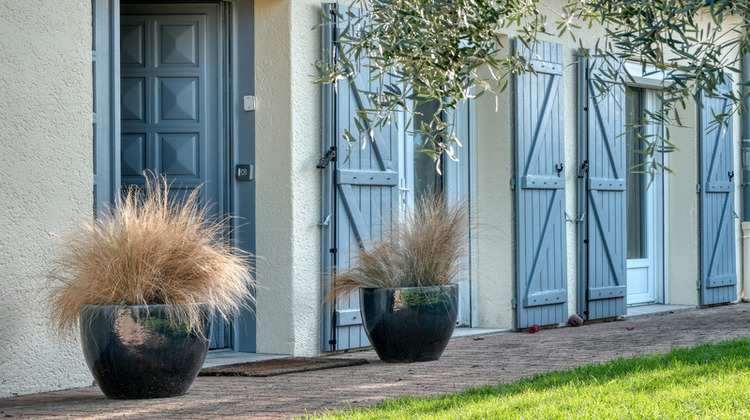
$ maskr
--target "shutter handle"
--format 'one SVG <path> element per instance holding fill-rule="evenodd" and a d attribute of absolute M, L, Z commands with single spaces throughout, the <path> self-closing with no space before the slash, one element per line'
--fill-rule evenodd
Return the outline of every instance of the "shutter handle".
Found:
<path fill-rule="evenodd" d="M 563 170 L 563 163 L 559 163 L 561 164 L 555 164 L 555 168 L 557 172 L 557 176 L 560 177 Z"/>
<path fill-rule="evenodd" d="M 731 183 L 731 181 L 734 176 L 734 171 L 730 171 L 729 170 L 728 175 L 730 181 Z"/>

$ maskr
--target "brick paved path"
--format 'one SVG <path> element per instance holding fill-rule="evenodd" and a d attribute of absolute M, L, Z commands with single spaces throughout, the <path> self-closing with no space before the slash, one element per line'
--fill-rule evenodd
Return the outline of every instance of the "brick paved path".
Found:
<path fill-rule="evenodd" d="M 687 347 L 739 337 L 750 337 L 750 303 L 693 310 L 620 321 L 591 324 L 580 327 L 543 330 L 535 334 L 509 333 L 477 340 L 469 338 L 451 342 L 440 361 L 413 364 L 397 365 L 381 363 L 373 351 L 353 353 L 342 357 L 364 357 L 371 361 L 367 365 L 260 378 L 199 377 L 187 395 L 169 399 L 124 401 L 106 400 L 97 388 L 90 388 L 0 399 L 0 417 L 29 418 L 65 417 L 74 418 L 219 418 L 288 418 L 331 409 L 344 409 L 350 406 L 370 406 L 386 398 L 410 395 L 435 395 L 458 392 L 470 387 L 508 382 L 539 373 L 649 353 L 664 353 L 675 347 Z"/>

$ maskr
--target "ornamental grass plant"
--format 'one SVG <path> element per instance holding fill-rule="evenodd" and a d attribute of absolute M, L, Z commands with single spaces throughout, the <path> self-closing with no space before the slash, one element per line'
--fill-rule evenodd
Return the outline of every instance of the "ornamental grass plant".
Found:
<path fill-rule="evenodd" d="M 191 331 L 197 330 L 206 310 L 226 320 L 251 302 L 253 255 L 229 245 L 226 238 L 228 218 L 212 217 L 200 202 L 200 189 L 195 189 L 183 200 L 174 200 L 169 193 L 170 186 L 165 177 L 146 173 L 146 183 L 144 188 L 131 187 L 109 211 L 103 213 L 95 220 L 85 222 L 63 239 L 61 251 L 57 256 L 50 276 L 53 281 L 51 308 L 53 317 L 61 330 L 70 330 L 75 326 L 82 308 L 87 305 L 144 305 L 165 304 L 168 318 Z M 203 309 L 193 303 L 205 303 Z"/>
<path fill-rule="evenodd" d="M 413 210 L 407 213 L 403 219 L 396 222 L 389 229 L 385 229 L 380 239 L 370 240 L 358 251 L 352 265 L 348 268 L 338 267 L 335 275 L 329 281 L 330 291 L 326 297 L 329 301 L 339 297 L 347 296 L 362 288 L 383 288 L 437 286 L 453 284 L 460 280 L 465 261 L 469 224 L 468 207 L 465 203 L 449 204 L 444 194 L 426 193 L 417 199 Z"/>

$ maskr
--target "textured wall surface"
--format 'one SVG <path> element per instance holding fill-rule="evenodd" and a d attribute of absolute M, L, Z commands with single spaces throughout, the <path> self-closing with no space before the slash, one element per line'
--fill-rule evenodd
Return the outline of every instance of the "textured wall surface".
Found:
<path fill-rule="evenodd" d="M 509 304 L 515 289 L 515 234 L 513 230 L 513 205 L 514 195 L 509 189 L 514 153 L 512 121 L 512 95 L 504 93 L 498 99 L 482 97 L 477 107 L 478 155 L 477 163 L 479 214 L 478 274 L 475 279 L 479 292 L 478 297 L 479 327 L 514 328 L 514 313 Z M 665 224 L 666 255 L 665 302 L 675 304 L 698 305 L 696 282 L 700 278 L 699 203 L 695 185 L 698 181 L 698 138 L 696 124 L 695 104 L 688 104 L 688 109 L 681 111 L 680 116 L 685 125 L 681 127 L 670 127 L 671 136 L 681 150 L 668 156 L 667 165 L 675 171 L 675 175 L 666 175 Z M 578 106 L 578 43 L 568 37 L 540 36 L 540 39 L 563 44 L 564 133 L 566 188 L 566 212 L 573 217 L 579 217 L 583 210 L 578 208 Z M 567 221 L 567 252 L 568 314 L 577 313 L 578 267 L 578 225 Z M 587 29 L 581 41 L 584 47 L 593 47 L 596 39 L 603 36 L 602 28 Z M 735 117 L 735 174 L 740 172 L 740 119 Z M 738 277 L 742 283 L 741 257 L 742 245 L 738 219 L 736 225 Z M 740 183 L 736 182 L 735 209 L 740 214 Z M 738 282 L 738 295 L 743 284 Z M 562 3 L 556 0 L 553 5 Z"/>
<path fill-rule="evenodd" d="M 514 207 L 515 203 L 510 186 L 510 180 L 513 175 L 514 151 L 512 137 L 513 118 L 511 112 L 512 94 L 510 89 L 495 98 L 491 95 L 485 95 L 477 100 L 476 115 L 477 138 L 476 142 L 477 206 L 477 244 L 476 255 L 478 272 L 473 280 L 478 290 L 477 299 L 478 327 L 499 328 L 512 328 L 514 324 L 514 312 L 511 306 L 515 288 L 515 250 Z"/>
<path fill-rule="evenodd" d="M 310 30 L 318 22 L 319 0 L 260 0 L 255 2 L 256 18 L 256 90 L 259 106 L 256 114 L 257 210 L 256 214 L 258 267 L 257 339 L 259 352 L 290 354 L 301 356 L 317 354 L 319 350 L 320 312 L 320 232 L 317 226 L 320 215 L 321 185 L 320 172 L 315 166 L 321 150 L 321 109 L 320 88 L 312 83 L 313 62 L 320 56 L 320 32 Z"/>
<path fill-rule="evenodd" d="M 89 0 L 63 0 L 53 3 L 37 0 L 8 0 L 0 3 L 0 135 L 0 288 L 3 296 L 0 316 L 0 397 L 82 386 L 92 384 L 75 334 L 61 336 L 49 325 L 46 271 L 57 247 L 56 234 L 67 232 L 72 222 L 92 216 L 92 146 L 91 13 Z"/>
<path fill-rule="evenodd" d="M 699 294 L 696 286 L 700 276 L 700 227 L 699 196 L 696 192 L 696 186 L 700 178 L 698 170 L 699 148 L 696 108 L 695 104 L 689 104 L 688 108 L 679 114 L 684 121 L 692 122 L 687 127 L 669 127 L 673 137 L 678 140 L 679 151 L 668 156 L 668 164 L 676 174 L 667 178 L 668 236 L 668 271 L 669 275 L 668 294 L 669 302 L 673 304 L 699 305 Z"/>

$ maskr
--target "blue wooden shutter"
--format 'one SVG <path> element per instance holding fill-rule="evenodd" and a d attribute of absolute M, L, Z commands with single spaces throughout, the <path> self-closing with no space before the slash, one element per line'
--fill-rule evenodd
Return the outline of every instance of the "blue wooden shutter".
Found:
<path fill-rule="evenodd" d="M 530 50 L 517 40 L 513 43 L 517 53 L 530 60 L 535 72 L 515 76 L 516 167 L 517 191 L 517 328 L 525 328 L 535 324 L 544 325 L 564 322 L 567 318 L 567 282 L 566 259 L 565 197 L 563 104 L 562 83 L 562 48 L 560 44 L 545 42 L 532 44 Z"/>
<path fill-rule="evenodd" d="M 622 135 L 626 130 L 625 97 L 624 86 L 617 83 L 618 64 L 602 58 L 584 60 L 580 70 L 586 73 L 581 79 L 586 86 L 582 96 L 582 116 L 585 120 L 581 137 L 581 166 L 588 169 L 581 181 L 584 188 L 585 218 L 581 248 L 583 254 L 581 272 L 585 276 L 581 284 L 585 291 L 583 313 L 585 319 L 609 318 L 626 314 L 627 255 L 626 204 L 626 136 Z M 600 90 L 607 83 L 610 89 Z"/>
<path fill-rule="evenodd" d="M 334 256 L 333 261 L 336 267 L 345 268 L 354 263 L 356 252 L 360 247 L 367 247 L 370 239 L 377 238 L 384 227 L 388 227 L 398 216 L 398 135 L 395 125 L 373 128 L 367 133 L 360 133 L 356 125 L 357 111 L 371 106 L 365 92 L 376 90 L 378 81 L 369 81 L 364 62 L 363 73 L 353 79 L 339 80 L 333 90 L 323 97 L 330 95 L 331 106 L 324 106 L 326 124 L 330 124 L 330 142 L 334 145 L 337 154 L 331 174 L 333 185 L 333 231 L 332 235 Z M 324 315 L 334 317 L 328 324 L 332 327 L 331 350 L 338 350 L 370 346 L 362 325 L 357 294 L 338 300 L 334 311 Z M 344 134 L 347 130 L 355 136 L 361 136 L 360 142 L 349 145 Z M 326 47 L 336 56 L 342 54 L 342 49 L 333 42 Z M 339 5 L 338 10 L 344 15 L 348 8 Z M 335 41 L 339 27 L 337 29 L 328 40 Z"/>
<path fill-rule="evenodd" d="M 728 125 L 712 123 L 716 115 L 729 113 L 731 109 L 730 101 L 723 97 L 714 97 L 703 94 L 699 120 L 701 155 L 700 159 L 701 263 L 701 305 L 708 305 L 733 301 L 737 299 L 736 285 L 737 281 L 735 255 L 734 197 L 735 183 L 734 185 L 732 130 L 731 117 Z M 731 82 L 726 82 L 721 89 L 728 91 L 731 87 Z"/>
<path fill-rule="evenodd" d="M 92 0 L 92 25 L 93 33 L 92 56 L 94 99 L 93 128 L 94 180 L 94 213 L 106 210 L 107 203 L 112 203 L 120 186 L 120 73 L 119 46 L 120 16 L 118 0 Z"/>

